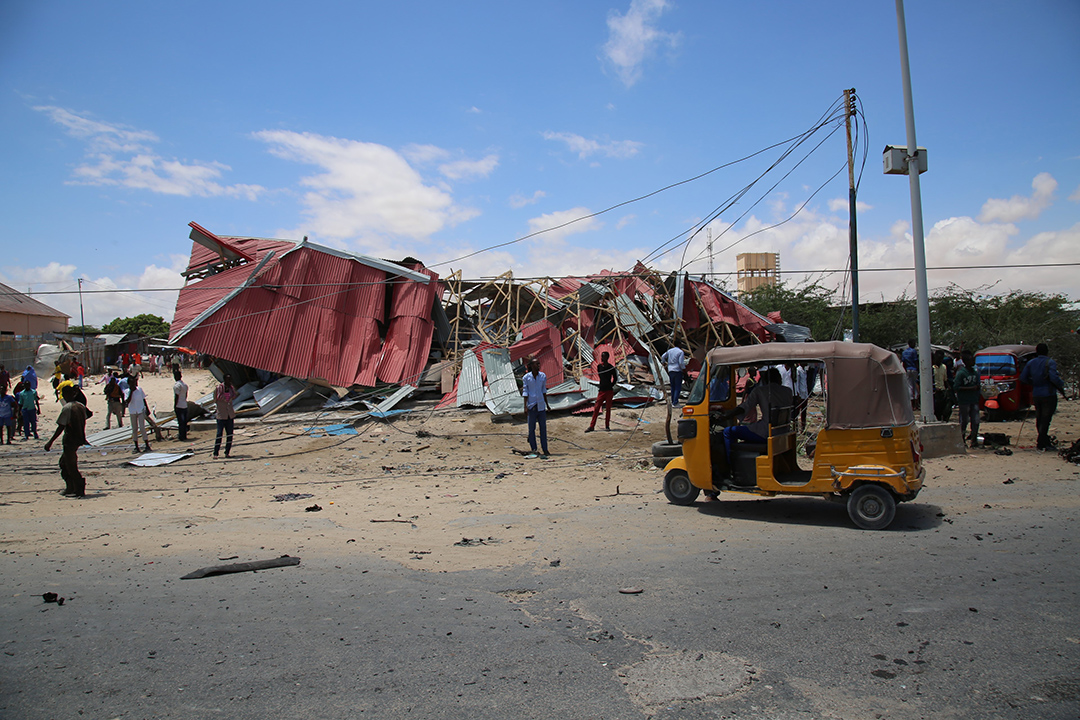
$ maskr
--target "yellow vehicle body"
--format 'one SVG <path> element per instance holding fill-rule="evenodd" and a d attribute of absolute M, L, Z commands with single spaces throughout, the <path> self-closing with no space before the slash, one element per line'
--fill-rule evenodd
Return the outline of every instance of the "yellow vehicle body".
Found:
<path fill-rule="evenodd" d="M 813 495 L 846 503 L 855 524 L 868 529 L 881 529 L 891 523 L 896 503 L 913 500 L 921 489 L 924 475 L 919 434 L 907 400 L 906 387 L 890 380 L 856 382 L 857 388 L 844 388 L 852 363 L 837 365 L 829 378 L 826 406 L 832 393 L 845 392 L 841 412 L 826 415 L 826 426 L 818 432 L 810 470 L 800 468 L 796 457 L 798 436 L 790 421 L 790 414 L 781 412 L 770 426 L 766 443 L 732 445 L 732 458 L 727 458 L 722 439 L 723 427 L 732 424 L 730 413 L 738 404 L 735 394 L 711 403 L 705 379 L 720 380 L 727 374 L 727 388 L 735 388 L 737 366 L 795 358 L 813 361 L 832 352 L 853 354 L 852 343 L 801 343 L 792 347 L 778 342 L 776 350 L 763 346 L 747 360 L 748 349 L 717 349 L 709 353 L 701 374 L 677 422 L 682 455 L 671 460 L 665 467 L 665 493 L 674 504 L 690 504 L 702 490 L 712 494 L 733 491 L 765 496 L 786 495 Z M 893 371 L 903 380 L 903 369 L 889 361 L 887 351 L 873 347 L 875 361 L 862 364 L 864 370 L 883 375 Z M 850 393 L 861 389 L 869 393 L 888 393 L 894 388 L 905 392 L 903 403 L 875 395 L 867 399 L 868 410 L 863 413 Z"/>

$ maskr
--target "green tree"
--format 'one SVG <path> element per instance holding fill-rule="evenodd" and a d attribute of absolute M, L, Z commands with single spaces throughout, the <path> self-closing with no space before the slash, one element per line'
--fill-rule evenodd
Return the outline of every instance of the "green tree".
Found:
<path fill-rule="evenodd" d="M 1065 295 L 1017 291 L 996 295 L 987 293 L 985 288 L 970 290 L 954 285 L 937 292 L 931 300 L 931 325 L 933 342 L 976 351 L 985 347 L 1002 344 L 1036 344 L 1040 342 L 1052 343 L 1067 335 L 1076 328 L 1078 312 L 1069 308 L 1070 301 Z"/>
<path fill-rule="evenodd" d="M 101 330 L 93 326 L 88 325 L 84 326 L 69 326 L 66 331 L 67 333 L 79 335 L 84 334 L 88 336 L 101 334 Z"/>
<path fill-rule="evenodd" d="M 761 286 L 746 294 L 739 300 L 762 315 L 778 311 L 785 322 L 801 325 L 809 328 L 814 340 L 842 339 L 842 329 L 840 325 L 842 310 L 836 306 L 836 291 L 823 286 L 819 281 L 809 281 L 794 287 L 784 282 Z"/>
<path fill-rule="evenodd" d="M 133 333 L 148 337 L 168 337 L 170 325 L 160 316 L 149 314 L 142 314 L 137 316 L 128 318 L 117 318 L 104 325 L 101 332 L 107 333 L 124 334 Z"/>

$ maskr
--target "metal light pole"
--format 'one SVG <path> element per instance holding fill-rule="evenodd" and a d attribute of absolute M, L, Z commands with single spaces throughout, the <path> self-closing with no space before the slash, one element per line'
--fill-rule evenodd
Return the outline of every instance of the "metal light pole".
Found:
<path fill-rule="evenodd" d="M 895 0 L 897 18 L 905 113 L 907 144 L 907 173 L 909 177 L 912 214 L 912 228 L 916 286 L 921 414 L 924 422 L 934 422 L 929 304 L 919 172 L 918 146 L 916 141 L 906 27 L 903 0 Z"/>

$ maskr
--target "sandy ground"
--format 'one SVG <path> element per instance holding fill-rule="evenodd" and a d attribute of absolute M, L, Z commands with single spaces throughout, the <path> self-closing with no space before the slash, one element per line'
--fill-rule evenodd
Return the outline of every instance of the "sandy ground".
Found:
<path fill-rule="evenodd" d="M 146 563 L 169 556 L 205 558 L 208 566 L 221 558 L 262 559 L 282 554 L 334 556 L 370 553 L 414 569 L 440 571 L 520 565 L 546 566 L 574 547 L 618 548 L 643 531 L 678 534 L 677 514 L 652 519 L 665 527 L 605 527 L 588 523 L 582 509 L 660 505 L 662 472 L 651 467 L 650 444 L 664 438 L 665 408 L 615 409 L 611 432 L 584 433 L 589 417 L 558 414 L 549 419 L 550 459 L 526 459 L 520 452 L 528 449 L 524 422 L 494 424 L 486 411 L 418 411 L 390 422 L 372 421 L 359 424 L 359 435 L 315 438 L 299 432 L 311 423 L 283 412 L 266 422 L 255 419 L 238 424 L 232 459 L 212 460 L 213 424 L 196 423 L 186 444 L 172 438 L 153 445 L 156 452 L 194 452 L 193 457 L 160 468 L 139 468 L 125 464 L 134 457 L 132 444 L 81 450 L 80 465 L 87 478 L 87 499 L 77 500 L 59 496 L 58 450 L 43 452 L 60 406 L 49 393 L 42 401 L 41 440 L 0 446 L 0 548 L 2 552 L 140 558 Z M 984 450 L 928 461 L 927 490 L 942 482 L 968 490 L 953 497 L 952 514 L 983 507 L 978 489 L 1013 479 L 1073 477 L 1078 469 L 1053 454 L 1033 451 L 1035 431 L 1031 415 L 1023 420 L 983 424 L 983 431 L 1004 432 L 1013 438 L 1014 455 L 1000 456 Z M 1080 402 L 1060 402 L 1052 433 L 1070 442 L 1080 436 Z M 142 380 L 152 407 L 171 409 L 171 378 L 163 375 Z M 90 432 L 105 428 L 105 402 L 95 377 L 86 387 L 91 411 Z M 205 370 L 185 373 L 192 399 L 211 391 L 215 381 Z M 273 496 L 289 493 L 310 494 L 310 498 L 279 502 Z M 725 494 L 721 503 L 755 501 L 751 496 Z"/>

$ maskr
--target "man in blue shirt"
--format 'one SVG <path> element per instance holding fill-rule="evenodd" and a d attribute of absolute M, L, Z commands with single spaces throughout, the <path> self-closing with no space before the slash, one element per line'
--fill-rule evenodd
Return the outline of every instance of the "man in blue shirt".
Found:
<path fill-rule="evenodd" d="M 676 344 L 672 344 L 670 348 L 661 355 L 660 361 L 666 364 L 666 368 L 670 379 L 670 388 L 671 396 L 670 400 L 672 407 L 678 407 L 680 400 L 681 390 L 684 370 L 686 365 L 685 355 L 682 349 Z"/>
<path fill-rule="evenodd" d="M 902 351 L 901 358 L 902 364 L 907 375 L 911 399 L 914 405 L 919 396 L 919 354 L 916 348 L 916 340 L 909 339 L 907 348 Z"/>
<path fill-rule="evenodd" d="M 1020 375 L 1020 381 L 1033 386 L 1032 397 L 1036 415 L 1036 425 L 1038 436 L 1036 448 L 1040 450 L 1054 449 L 1049 434 L 1049 427 L 1057 405 L 1057 392 L 1066 397 L 1063 382 L 1058 374 L 1055 361 L 1048 356 L 1048 347 L 1046 343 L 1039 343 L 1036 347 L 1036 357 L 1026 364 Z"/>
<path fill-rule="evenodd" d="M 525 398 L 528 422 L 528 439 L 530 447 L 533 453 L 537 453 L 536 432 L 536 427 L 539 423 L 541 447 L 545 457 L 549 456 L 546 429 L 546 374 L 540 371 L 539 361 L 535 357 L 530 357 L 527 363 L 528 370 L 523 379 L 523 397 Z"/>

